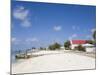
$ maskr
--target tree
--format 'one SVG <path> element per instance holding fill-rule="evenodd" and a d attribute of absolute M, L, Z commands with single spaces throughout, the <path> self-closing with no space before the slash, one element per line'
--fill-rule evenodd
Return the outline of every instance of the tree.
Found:
<path fill-rule="evenodd" d="M 55 43 L 49 46 L 50 51 L 51 50 L 60 49 L 61 45 L 59 43 Z"/>
<path fill-rule="evenodd" d="M 37 49 L 34 47 L 32 47 L 32 49 Z"/>
<path fill-rule="evenodd" d="M 46 50 L 46 48 L 42 47 L 38 48 L 41 50 Z"/>
<path fill-rule="evenodd" d="M 59 43 L 55 43 L 54 45 L 55 49 L 60 49 L 61 45 Z"/>
<path fill-rule="evenodd" d="M 42 50 L 45 48 L 41 47 L 38 49 Z"/>
<path fill-rule="evenodd" d="M 70 41 L 66 41 L 64 44 L 65 49 L 69 49 L 71 44 Z"/>
<path fill-rule="evenodd" d="M 81 46 L 83 45 L 79 45 L 76 47 L 74 48 L 80 51 L 85 51 L 85 47 Z"/>
<path fill-rule="evenodd" d="M 94 40 L 96 40 L 96 30 L 95 32 L 94 30 L 93 35 Z"/>
<path fill-rule="evenodd" d="M 49 48 L 51 50 L 55 50 L 54 46 L 52 45 L 50 45 Z"/>
<path fill-rule="evenodd" d="M 96 29 L 93 33 L 94 45 L 96 45 Z"/>
<path fill-rule="evenodd" d="M 87 40 L 87 43 L 92 44 L 94 44 L 94 41 L 92 40 Z"/>

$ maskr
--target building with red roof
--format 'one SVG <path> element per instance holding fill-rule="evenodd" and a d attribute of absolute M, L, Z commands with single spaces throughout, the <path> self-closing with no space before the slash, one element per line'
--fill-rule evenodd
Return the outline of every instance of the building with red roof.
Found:
<path fill-rule="evenodd" d="M 86 52 L 95 52 L 96 50 L 96 49 L 93 44 L 89 44 L 88 45 L 87 40 L 70 40 L 71 45 L 71 49 L 75 49 L 75 47 L 79 46 L 77 45 L 82 45 L 84 48 L 85 46 Z"/>
<path fill-rule="evenodd" d="M 86 44 L 88 42 L 85 40 L 71 40 L 72 44 Z"/>
<path fill-rule="evenodd" d="M 87 41 L 85 40 L 70 40 L 71 45 L 71 49 L 73 49 L 79 45 L 82 45 L 87 43 Z"/>

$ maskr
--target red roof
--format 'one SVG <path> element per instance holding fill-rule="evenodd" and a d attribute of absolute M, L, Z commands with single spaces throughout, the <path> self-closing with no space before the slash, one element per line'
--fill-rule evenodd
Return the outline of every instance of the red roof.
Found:
<path fill-rule="evenodd" d="M 85 40 L 72 40 L 72 44 L 86 44 L 88 42 Z"/>

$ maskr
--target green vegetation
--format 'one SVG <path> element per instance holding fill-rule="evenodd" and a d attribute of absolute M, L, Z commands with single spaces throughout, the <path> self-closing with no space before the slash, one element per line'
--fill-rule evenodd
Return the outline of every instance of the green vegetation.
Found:
<path fill-rule="evenodd" d="M 46 48 L 41 47 L 38 49 L 42 50 L 46 50 Z"/>
<path fill-rule="evenodd" d="M 51 50 L 53 50 L 60 49 L 61 45 L 59 43 L 55 43 L 49 46 L 50 51 Z"/>
<path fill-rule="evenodd" d="M 34 47 L 32 47 L 32 49 L 37 49 Z"/>
<path fill-rule="evenodd" d="M 70 41 L 66 41 L 64 44 L 64 46 L 66 50 L 69 49 L 70 49 L 70 44 L 71 46 Z"/>
<path fill-rule="evenodd" d="M 92 44 L 94 44 L 94 41 L 92 40 L 87 40 L 87 43 Z"/>
<path fill-rule="evenodd" d="M 94 31 L 92 36 L 94 40 L 87 40 L 87 43 L 92 44 L 94 44 L 95 46 L 96 42 L 96 30 Z"/>
<path fill-rule="evenodd" d="M 79 45 L 76 47 L 74 48 L 80 51 L 85 51 L 85 47 L 81 46 L 83 45 Z"/>
<path fill-rule="evenodd" d="M 93 33 L 94 43 L 96 46 L 96 29 Z"/>
<path fill-rule="evenodd" d="M 95 41 L 96 39 L 96 29 L 93 33 L 93 37 Z"/>

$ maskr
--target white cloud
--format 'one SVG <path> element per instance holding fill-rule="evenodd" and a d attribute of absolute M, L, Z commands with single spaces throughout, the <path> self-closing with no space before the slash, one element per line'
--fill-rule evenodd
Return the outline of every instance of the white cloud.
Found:
<path fill-rule="evenodd" d="M 12 37 L 11 41 L 14 42 L 16 41 L 16 38 L 14 37 Z"/>
<path fill-rule="evenodd" d="M 77 37 L 77 34 L 73 34 L 72 37 Z"/>
<path fill-rule="evenodd" d="M 59 31 L 63 28 L 60 26 L 54 26 L 54 30 L 57 31 Z"/>
<path fill-rule="evenodd" d="M 29 14 L 30 14 L 29 10 L 24 8 L 23 6 L 18 6 L 20 7 L 15 8 L 13 12 L 13 17 L 21 21 L 21 24 L 20 25 L 24 27 L 30 27 L 31 25 L 31 23 L 29 19 Z"/>
<path fill-rule="evenodd" d="M 92 39 L 92 36 L 91 35 L 87 35 L 86 38 L 88 39 Z"/>
<path fill-rule="evenodd" d="M 15 37 L 13 37 L 12 36 L 11 41 L 13 45 L 25 44 L 29 44 L 38 43 L 39 42 L 38 38 L 34 37 L 25 39 L 22 39 L 22 40 Z"/>
<path fill-rule="evenodd" d="M 25 9 L 23 6 L 19 6 L 21 7 L 16 7 L 18 8 L 14 9 L 13 14 L 14 18 L 21 20 L 25 20 L 28 16 L 29 14 L 29 10 Z"/>
<path fill-rule="evenodd" d="M 35 37 L 31 38 L 26 39 L 26 42 L 38 42 L 39 40 Z"/>
<path fill-rule="evenodd" d="M 26 20 L 24 20 L 21 24 L 22 27 L 30 27 L 31 25 L 30 21 Z"/>
<path fill-rule="evenodd" d="M 79 27 L 74 25 L 73 27 L 72 25 L 72 29 L 75 30 L 79 30 Z"/>
<path fill-rule="evenodd" d="M 20 43 L 20 39 L 19 41 L 16 37 L 12 37 L 11 40 L 12 44 L 19 44 Z"/>
<path fill-rule="evenodd" d="M 75 34 L 73 34 L 69 37 L 69 41 L 70 40 L 77 37 L 79 35 Z"/>
<path fill-rule="evenodd" d="M 93 33 L 96 29 L 94 28 L 90 30 L 92 31 L 91 32 Z"/>

